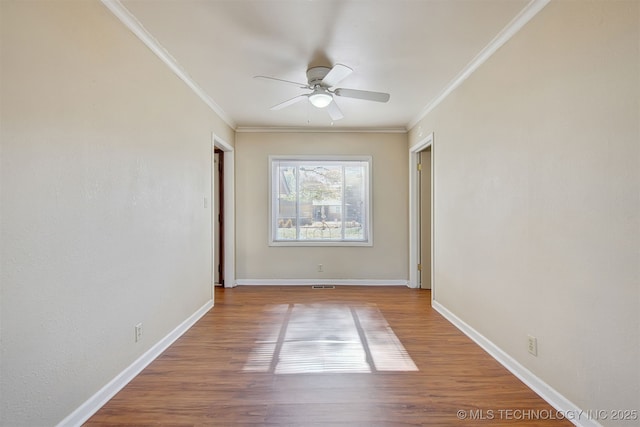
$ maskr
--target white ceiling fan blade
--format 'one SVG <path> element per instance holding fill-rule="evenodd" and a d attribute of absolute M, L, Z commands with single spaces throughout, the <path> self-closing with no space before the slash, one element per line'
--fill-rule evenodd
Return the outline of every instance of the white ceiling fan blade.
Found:
<path fill-rule="evenodd" d="M 267 76 L 262 76 L 258 75 L 260 76 L 254 76 L 255 79 L 265 79 L 270 80 L 287 83 L 295 85 L 301 88 L 309 88 L 308 84 L 296 82 Z"/>
<path fill-rule="evenodd" d="M 335 101 L 336 100 L 332 100 L 332 102 L 327 106 L 327 110 L 332 120 L 336 121 L 342 119 L 344 116 L 342 112 Z"/>
<path fill-rule="evenodd" d="M 322 80 L 322 84 L 327 87 L 333 87 L 353 72 L 351 68 L 341 64 L 335 64 L 333 67 Z"/>
<path fill-rule="evenodd" d="M 374 101 L 379 102 L 386 102 L 390 99 L 390 95 L 387 93 L 367 91 L 362 90 L 339 88 L 334 91 L 335 95 L 340 96 L 359 99 Z"/>
<path fill-rule="evenodd" d="M 308 98 L 308 94 L 303 94 L 305 95 L 300 95 L 273 106 L 269 109 L 274 110 L 279 110 L 288 106 L 292 105 L 301 101 L 304 99 Z"/>

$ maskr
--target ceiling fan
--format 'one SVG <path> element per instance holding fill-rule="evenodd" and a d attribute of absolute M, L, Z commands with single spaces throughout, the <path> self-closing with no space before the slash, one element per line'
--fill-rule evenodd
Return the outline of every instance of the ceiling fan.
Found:
<path fill-rule="evenodd" d="M 338 96 L 380 102 L 387 102 L 391 96 L 388 93 L 376 92 L 353 89 L 341 88 L 331 89 L 354 71 L 350 68 L 341 64 L 335 64 L 332 68 L 321 66 L 317 66 L 309 68 L 306 73 L 308 81 L 307 84 L 265 76 L 254 76 L 256 78 L 273 80 L 297 85 L 300 89 L 307 89 L 313 91 L 310 93 L 302 94 L 278 104 L 274 105 L 270 110 L 278 110 L 294 104 L 306 99 L 314 106 L 318 108 L 326 108 L 331 118 L 335 121 L 343 118 L 344 116 L 342 112 L 334 100 L 334 96 Z"/>

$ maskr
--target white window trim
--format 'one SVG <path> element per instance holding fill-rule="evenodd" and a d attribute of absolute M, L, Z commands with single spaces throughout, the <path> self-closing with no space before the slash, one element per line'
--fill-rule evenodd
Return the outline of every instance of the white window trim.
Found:
<path fill-rule="evenodd" d="M 334 247 L 338 246 L 343 247 L 369 247 L 373 246 L 373 206 L 372 189 L 373 183 L 372 156 L 352 155 L 270 155 L 268 159 L 269 163 L 268 169 L 269 173 L 268 186 L 269 213 L 268 218 L 268 245 L 276 247 L 281 246 L 314 247 Z M 273 167 L 275 161 L 362 161 L 368 163 L 368 176 L 366 192 L 367 192 L 366 234 L 369 238 L 365 241 L 333 240 L 322 241 L 314 240 L 292 240 L 288 241 L 278 240 L 274 240 L 275 232 L 273 219 L 277 217 L 276 206 L 274 202 L 273 185 L 274 172 Z"/>

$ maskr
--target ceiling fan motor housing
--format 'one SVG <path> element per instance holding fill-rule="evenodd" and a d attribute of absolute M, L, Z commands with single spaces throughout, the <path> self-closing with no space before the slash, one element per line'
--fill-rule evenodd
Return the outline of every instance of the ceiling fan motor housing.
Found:
<path fill-rule="evenodd" d="M 319 66 L 317 67 L 312 67 L 307 70 L 307 77 L 309 86 L 313 87 L 317 85 L 322 85 L 322 81 L 332 68 L 327 67 Z"/>

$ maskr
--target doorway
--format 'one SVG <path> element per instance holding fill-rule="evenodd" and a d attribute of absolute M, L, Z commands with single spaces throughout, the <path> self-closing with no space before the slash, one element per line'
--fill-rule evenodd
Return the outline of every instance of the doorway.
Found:
<path fill-rule="evenodd" d="M 215 175 L 213 193 L 213 214 L 214 220 L 217 226 L 213 226 L 214 252 L 214 284 L 217 286 L 224 286 L 224 152 L 218 148 L 214 148 L 214 173 Z"/>
<path fill-rule="evenodd" d="M 229 143 L 212 133 L 211 158 L 211 234 L 212 255 L 211 270 L 211 281 L 213 286 L 235 287 L 235 228 L 234 219 L 235 215 L 234 208 L 234 148 Z"/>
<path fill-rule="evenodd" d="M 432 166 L 431 145 L 418 153 L 419 159 L 418 173 L 419 177 L 418 181 L 419 213 L 418 219 L 419 237 L 420 242 L 419 247 L 419 264 L 418 273 L 419 287 L 423 289 L 432 289 L 431 282 L 432 277 L 431 272 L 431 259 L 432 255 L 431 250 L 432 245 L 431 230 L 431 170 Z"/>
<path fill-rule="evenodd" d="M 431 289 L 431 298 L 434 299 L 436 289 L 435 276 L 435 220 L 434 216 L 435 208 L 435 157 L 434 136 L 433 132 L 409 148 L 410 192 L 410 256 L 409 287 Z"/>

